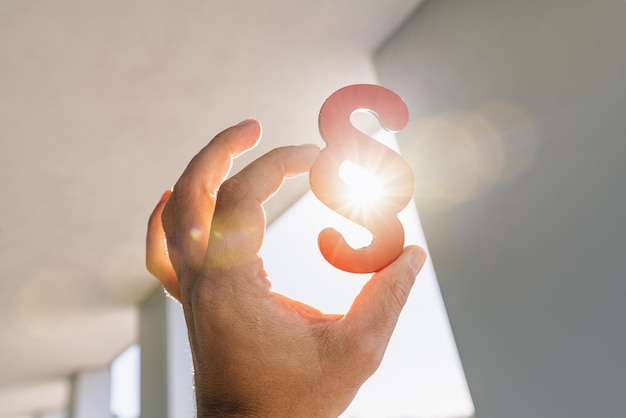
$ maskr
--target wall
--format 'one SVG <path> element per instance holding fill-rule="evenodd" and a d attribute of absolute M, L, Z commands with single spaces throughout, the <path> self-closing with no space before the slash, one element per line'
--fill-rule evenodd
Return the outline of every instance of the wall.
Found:
<path fill-rule="evenodd" d="M 462 361 L 479 418 L 623 416 L 626 405 L 626 302 L 626 90 L 626 4 L 622 1 L 549 0 L 543 1 L 437 0 L 425 4 L 375 57 L 381 81 L 405 97 L 413 115 L 410 127 L 399 135 L 401 150 L 412 160 L 418 179 L 416 201 Z"/>

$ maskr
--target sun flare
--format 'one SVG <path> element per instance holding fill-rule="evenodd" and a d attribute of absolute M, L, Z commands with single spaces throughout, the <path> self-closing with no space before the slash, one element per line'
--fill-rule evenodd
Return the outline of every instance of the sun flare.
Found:
<path fill-rule="evenodd" d="M 384 184 L 379 177 L 370 171 L 349 160 L 345 160 L 339 168 L 339 176 L 350 188 L 351 194 L 350 199 L 356 207 L 364 208 L 369 207 L 376 203 L 383 193 Z"/>

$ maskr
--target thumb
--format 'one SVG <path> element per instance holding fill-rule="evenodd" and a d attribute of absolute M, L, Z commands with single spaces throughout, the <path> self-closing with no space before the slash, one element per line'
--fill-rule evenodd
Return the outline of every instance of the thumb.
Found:
<path fill-rule="evenodd" d="M 352 329 L 358 335 L 367 336 L 370 341 L 381 347 L 384 351 L 398 320 L 400 313 L 406 302 L 417 275 L 421 269 L 426 259 L 426 253 L 421 247 L 413 246 L 407 246 L 399 257 L 390 265 L 373 275 L 371 279 L 366 283 L 345 316 L 345 325 Z"/>

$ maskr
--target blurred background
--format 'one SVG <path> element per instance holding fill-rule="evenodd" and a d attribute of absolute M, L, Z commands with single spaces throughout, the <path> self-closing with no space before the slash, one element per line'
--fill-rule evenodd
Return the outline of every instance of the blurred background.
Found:
<path fill-rule="evenodd" d="M 257 148 L 236 161 L 234 171 L 275 146 L 321 141 L 317 129 L 317 114 L 325 98 L 340 87 L 357 83 L 376 83 L 391 88 L 406 100 L 412 117 L 408 127 L 391 140 L 414 167 L 417 183 L 408 229 L 430 250 L 429 269 L 417 281 L 431 284 L 430 291 L 414 289 L 409 303 L 423 307 L 422 300 L 435 300 L 431 313 L 407 310 L 403 316 L 406 325 L 393 340 L 400 347 L 407 341 L 447 354 L 430 371 L 447 377 L 435 386 L 459 388 L 460 412 L 420 409 L 430 392 L 406 382 L 395 386 L 407 405 L 369 391 L 346 416 L 367 417 L 363 402 L 380 405 L 375 416 L 448 418 L 471 415 L 482 418 L 623 416 L 626 405 L 626 180 L 626 3 L 622 0 L 556 0 L 532 1 L 461 0 L 229 1 L 42 1 L 0 0 L 0 215 L 0 418 L 179 417 L 194 415 L 185 332 L 178 306 L 168 299 L 144 269 L 144 240 L 147 218 L 162 192 L 173 184 L 191 157 L 218 131 L 251 115 L 263 123 L 263 139 Z M 307 178 L 290 179 L 267 205 L 269 255 L 297 233 L 310 208 Z M 410 366 L 394 377 L 381 368 L 382 386 L 431 376 L 418 367 L 421 350 L 402 353 Z M 433 335 L 416 333 L 431 320 Z M 451 403 L 444 392 L 437 404 Z"/>

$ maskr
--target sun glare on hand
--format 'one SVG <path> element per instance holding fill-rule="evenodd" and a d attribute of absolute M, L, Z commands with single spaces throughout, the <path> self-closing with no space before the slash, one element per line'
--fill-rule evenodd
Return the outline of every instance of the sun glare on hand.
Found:
<path fill-rule="evenodd" d="M 379 199 L 383 192 L 384 185 L 380 178 L 370 171 L 349 160 L 345 160 L 341 165 L 339 169 L 339 177 L 350 187 L 351 193 L 350 199 L 356 207 L 364 208 L 372 206 Z"/>

